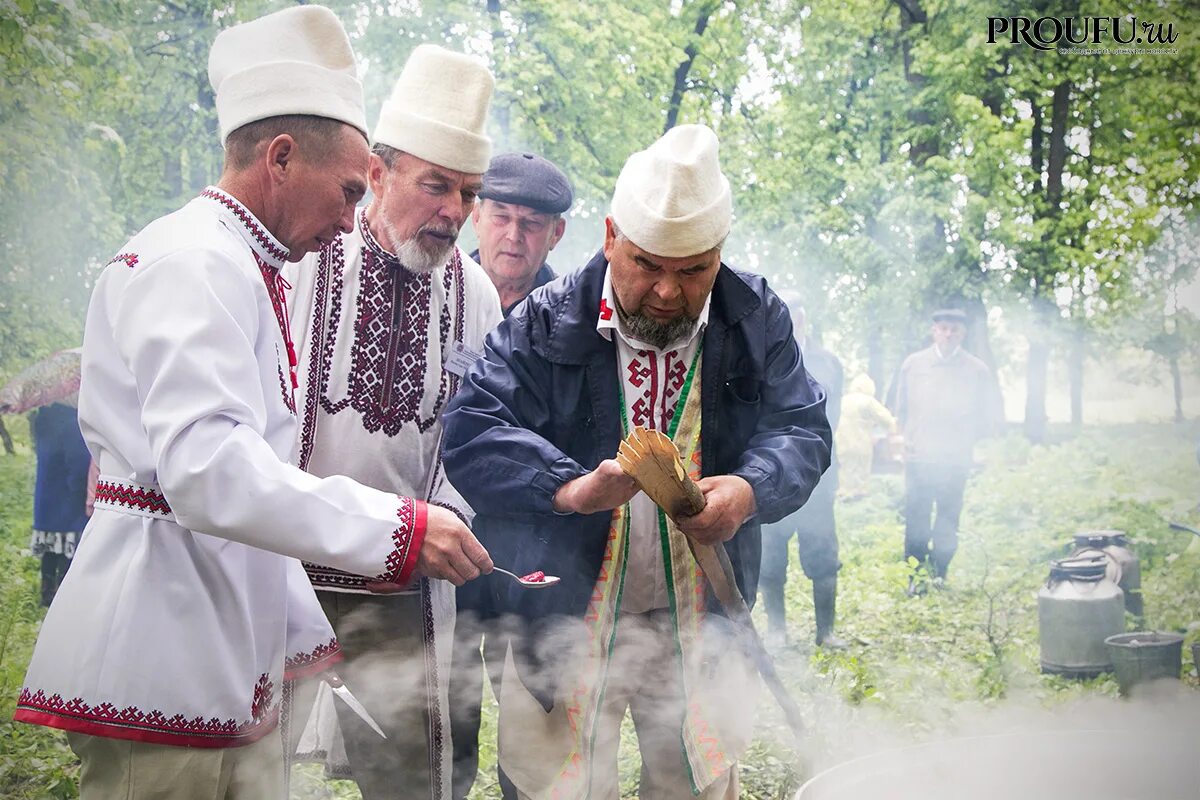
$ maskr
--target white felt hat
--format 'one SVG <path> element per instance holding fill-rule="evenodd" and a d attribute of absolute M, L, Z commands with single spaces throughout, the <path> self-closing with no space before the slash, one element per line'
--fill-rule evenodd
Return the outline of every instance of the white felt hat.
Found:
<path fill-rule="evenodd" d="M 407 61 L 389 99 L 383 103 L 373 142 L 389 146 L 448 169 L 471 174 L 482 174 L 487 170 L 491 154 L 491 140 L 483 133 L 495 80 L 491 72 L 481 60 L 434 45 L 425 44 L 416 48 Z"/>
<path fill-rule="evenodd" d="M 349 39 L 335 13 L 322 6 L 306 5 L 280 11 L 222 31 L 215 39 L 209 56 L 209 78 L 214 90 L 222 144 L 233 131 L 249 123 L 279 115 L 310 115 L 340 120 L 368 134 L 363 93 Z"/>
<path fill-rule="evenodd" d="M 732 215 L 730 186 L 719 165 L 717 136 L 704 125 L 683 125 L 671 129 L 648 148 L 630 156 L 618 177 L 612 203 L 612 219 L 628 239 L 648 253 L 665 257 L 685 257 L 703 253 L 720 244 L 729 233 Z"/>

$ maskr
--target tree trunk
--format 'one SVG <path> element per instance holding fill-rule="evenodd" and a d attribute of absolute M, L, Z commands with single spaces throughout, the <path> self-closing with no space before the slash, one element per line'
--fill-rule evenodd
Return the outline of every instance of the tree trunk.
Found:
<path fill-rule="evenodd" d="M 1049 327 L 1054 309 L 1053 304 L 1047 299 L 1035 296 L 1033 304 L 1033 319 L 1028 335 L 1029 349 L 1027 368 L 1027 389 L 1025 409 L 1024 429 L 1027 439 L 1035 445 L 1045 442 L 1048 420 L 1047 411 L 1048 365 L 1050 352 Z"/>
<path fill-rule="evenodd" d="M 1027 438 L 1031 443 L 1038 444 L 1044 443 L 1046 435 L 1047 423 L 1046 403 L 1048 362 L 1050 348 L 1046 339 L 1038 332 L 1029 334 L 1029 351 L 1027 367 L 1027 393 L 1025 411 L 1024 431 Z"/>
<path fill-rule="evenodd" d="M 1174 420 L 1177 424 L 1185 422 L 1185 418 L 1183 410 L 1183 387 L 1178 355 L 1174 354 L 1170 357 L 1169 362 L 1173 385 L 1174 409 Z"/>
<path fill-rule="evenodd" d="M 867 331 L 868 375 L 875 385 L 875 397 L 880 400 L 887 388 L 885 384 L 887 376 L 885 371 L 882 335 L 879 325 L 872 323 Z"/>
<path fill-rule="evenodd" d="M 500 0 L 487 0 L 486 7 L 487 12 L 492 18 L 492 25 L 491 36 L 493 48 L 493 63 L 497 81 L 500 77 L 500 54 L 505 50 L 506 35 L 500 17 Z M 511 121 L 509 104 L 505 102 L 494 102 L 491 111 L 492 118 L 500 132 L 500 142 L 510 142 Z"/>
<path fill-rule="evenodd" d="M 1082 331 L 1076 331 L 1072 336 L 1070 350 L 1068 356 L 1068 371 L 1070 391 L 1070 402 L 1071 424 L 1072 428 L 1077 429 L 1081 428 L 1083 423 L 1083 395 L 1085 356 L 1086 342 Z"/>
<path fill-rule="evenodd" d="M 687 89 L 688 77 L 692 65 L 698 52 L 698 41 L 705 31 L 711 15 L 718 5 L 710 2 L 700 10 L 698 17 L 693 30 L 693 36 L 684 49 L 685 58 L 676 68 L 671 96 L 668 106 L 668 111 L 664 129 L 664 134 L 673 128 L 677 123 L 684 93 Z"/>
<path fill-rule="evenodd" d="M 2 418 L 0 418 L 0 441 L 2 441 L 5 452 L 9 455 L 13 455 L 15 452 L 13 442 L 11 437 L 5 426 Z"/>

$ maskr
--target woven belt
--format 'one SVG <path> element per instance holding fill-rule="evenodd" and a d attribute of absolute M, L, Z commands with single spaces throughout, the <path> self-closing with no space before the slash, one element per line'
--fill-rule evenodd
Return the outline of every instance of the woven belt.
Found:
<path fill-rule="evenodd" d="M 156 486 L 116 477 L 101 475 L 97 483 L 94 508 L 175 522 L 175 518 L 165 497 Z"/>

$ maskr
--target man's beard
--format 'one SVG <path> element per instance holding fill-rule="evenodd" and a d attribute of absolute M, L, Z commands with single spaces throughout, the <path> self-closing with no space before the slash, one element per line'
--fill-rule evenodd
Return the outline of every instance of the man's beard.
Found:
<path fill-rule="evenodd" d="M 427 275 L 446 263 L 454 246 L 458 231 L 452 228 L 440 228 L 428 225 L 423 227 L 411 238 L 403 240 L 398 236 L 394 226 L 384 217 L 382 224 L 392 242 L 400 242 L 395 247 L 395 253 L 402 266 L 414 274 Z M 420 237 L 424 231 L 431 231 L 451 236 L 451 241 L 444 245 L 438 245 L 432 250 L 422 245 Z"/>
<path fill-rule="evenodd" d="M 679 316 L 666 323 L 661 323 L 640 312 L 632 314 L 626 311 L 614 294 L 616 309 L 620 321 L 628 334 L 639 340 L 651 345 L 656 349 L 661 350 L 681 339 L 690 332 L 697 320 L 682 310 Z"/>

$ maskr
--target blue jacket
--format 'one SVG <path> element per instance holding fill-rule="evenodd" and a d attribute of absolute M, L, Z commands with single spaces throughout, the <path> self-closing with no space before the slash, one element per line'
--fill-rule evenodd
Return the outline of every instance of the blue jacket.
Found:
<path fill-rule="evenodd" d="M 497 609 L 543 625 L 559 614 L 582 618 L 601 564 L 612 512 L 587 515 L 555 513 L 551 505 L 556 489 L 615 455 L 622 436 L 616 345 L 595 330 L 607 262 L 601 252 L 579 271 L 534 291 L 486 340 L 484 357 L 469 370 L 461 387 L 446 411 L 442 454 L 448 477 L 476 512 L 474 531 L 498 565 L 520 574 L 538 569 L 563 578 L 556 587 L 532 592 L 495 580 Z M 722 264 L 715 282 L 703 344 L 701 374 L 701 441 L 703 475 L 737 474 L 747 480 L 754 492 L 758 512 L 726 545 L 743 595 L 751 602 L 756 595 L 761 546 L 760 523 L 776 521 L 800 507 L 830 463 L 831 436 L 823 392 L 804 370 L 787 309 L 760 276 L 737 272 Z"/>

